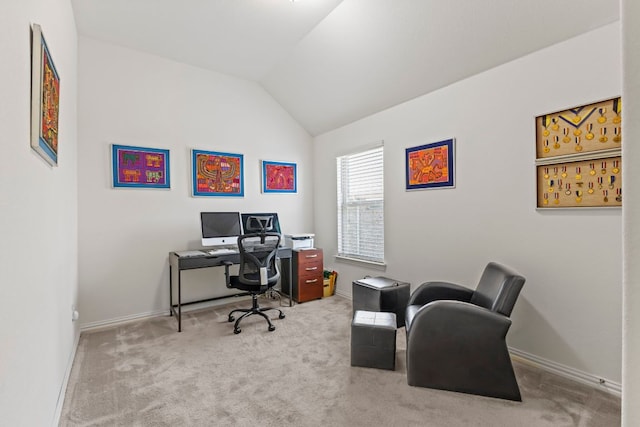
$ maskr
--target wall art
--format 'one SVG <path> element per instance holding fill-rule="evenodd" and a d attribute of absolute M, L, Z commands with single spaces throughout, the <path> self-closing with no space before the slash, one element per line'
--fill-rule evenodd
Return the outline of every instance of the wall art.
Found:
<path fill-rule="evenodd" d="M 622 166 L 621 157 L 619 156 L 548 164 L 537 166 L 538 207 L 548 208 L 577 207 L 620 207 L 622 203 Z"/>
<path fill-rule="evenodd" d="M 622 108 L 621 97 L 594 103 L 536 117 L 536 150 L 538 159 L 618 149 L 621 147 L 622 137 L 621 133 L 622 125 Z"/>
<path fill-rule="evenodd" d="M 622 205 L 621 171 L 622 167 L 622 103 L 619 97 L 535 117 L 536 133 L 536 173 L 537 177 L 536 208 L 541 209 L 566 208 L 618 207 Z"/>
<path fill-rule="evenodd" d="M 36 24 L 32 24 L 32 72 L 31 80 L 32 84 L 31 95 L 31 147 L 52 166 L 58 166 L 59 132 L 60 84 L 60 78 L 40 26 Z"/>
<path fill-rule="evenodd" d="M 243 154 L 237 154 L 198 150 L 193 149 L 192 152 L 192 172 L 193 196 L 231 196 L 244 197 L 243 160 Z"/>
<path fill-rule="evenodd" d="M 112 171 L 113 187 L 156 188 L 170 188 L 170 173 L 169 150 L 164 149 L 148 148 L 112 144 Z"/>
<path fill-rule="evenodd" d="M 455 178 L 454 162 L 455 158 L 454 147 L 454 138 L 406 149 L 405 167 L 406 169 L 406 190 L 421 189 L 446 188 L 455 188 Z"/>
<path fill-rule="evenodd" d="M 297 167 L 295 163 L 290 163 L 270 161 L 262 161 L 262 193 L 297 193 Z"/>

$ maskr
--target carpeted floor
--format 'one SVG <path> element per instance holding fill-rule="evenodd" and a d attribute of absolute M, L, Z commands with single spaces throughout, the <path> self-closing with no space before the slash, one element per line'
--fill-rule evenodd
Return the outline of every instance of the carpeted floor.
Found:
<path fill-rule="evenodd" d="M 176 333 L 176 319 L 167 316 L 148 319 L 89 333 L 82 334 L 70 378 L 60 422 L 61 426 L 399 426 L 620 426 L 620 399 L 605 393 L 520 363 L 514 363 L 523 398 L 522 403 L 408 386 L 406 380 L 404 329 L 399 329 L 396 371 L 350 367 L 350 332 L 351 304 L 349 300 L 336 296 L 283 309 L 288 317 L 282 320 L 273 315 L 276 331 L 268 333 L 266 322 L 256 315 L 242 322 L 242 334 L 233 335 L 233 325 L 227 322 L 227 314 L 233 307 L 250 305 L 251 301 L 191 312 L 183 316 L 183 333 Z"/>

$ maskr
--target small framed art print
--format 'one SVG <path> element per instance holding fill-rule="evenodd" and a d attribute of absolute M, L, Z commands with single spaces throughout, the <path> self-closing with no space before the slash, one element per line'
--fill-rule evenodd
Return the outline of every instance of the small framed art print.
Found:
<path fill-rule="evenodd" d="M 154 188 L 170 188 L 170 173 L 169 150 L 120 145 L 113 144 L 112 147 L 112 165 L 113 187 Z"/>
<path fill-rule="evenodd" d="M 291 163 L 270 161 L 262 161 L 262 193 L 297 193 L 297 167 L 295 163 Z"/>
<path fill-rule="evenodd" d="M 454 138 L 406 149 L 406 190 L 441 188 L 455 188 L 454 175 L 455 177 L 454 162 L 455 157 L 454 148 Z"/>

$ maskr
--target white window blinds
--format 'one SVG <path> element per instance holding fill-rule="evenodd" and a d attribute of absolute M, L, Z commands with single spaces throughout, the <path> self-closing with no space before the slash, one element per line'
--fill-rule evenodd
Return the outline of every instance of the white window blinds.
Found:
<path fill-rule="evenodd" d="M 337 158 L 338 236 L 338 256 L 373 262 L 384 262 L 384 204 L 383 171 L 383 147 L 381 146 L 370 150 Z"/>

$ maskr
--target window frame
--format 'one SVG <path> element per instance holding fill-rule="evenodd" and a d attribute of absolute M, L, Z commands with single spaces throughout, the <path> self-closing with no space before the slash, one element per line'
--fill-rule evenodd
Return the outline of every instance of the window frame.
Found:
<path fill-rule="evenodd" d="M 336 157 L 336 176 L 337 180 L 336 191 L 337 211 L 336 215 L 337 223 L 336 231 L 337 243 L 337 259 L 374 266 L 386 266 L 384 243 L 385 239 L 384 226 L 384 142 L 376 143 Z M 348 166 L 343 163 L 350 160 L 360 166 L 365 165 L 368 172 L 359 172 L 354 175 L 352 170 L 352 178 L 355 177 L 356 181 L 369 178 L 365 176 L 377 168 L 380 172 L 373 176 L 379 190 L 360 200 L 354 200 L 353 194 L 358 192 L 357 185 L 349 187 L 344 174 L 349 173 Z M 381 218 L 380 227 L 375 227 L 369 234 L 361 229 L 355 231 L 351 237 L 358 241 L 355 247 L 345 248 L 345 239 L 349 238 L 346 234 L 345 226 L 348 226 L 346 215 L 349 210 L 356 215 L 357 227 L 364 227 L 363 220 L 376 221 L 376 226 L 380 220 L 375 217 Z M 366 243 L 361 243 L 363 238 L 374 245 L 374 249 L 367 254 Z M 360 209 L 370 209 L 375 207 L 375 212 L 367 218 L 366 212 L 361 214 Z M 373 157 L 367 161 L 361 158 L 368 155 Z M 360 162 L 357 157 L 361 157 Z"/>

